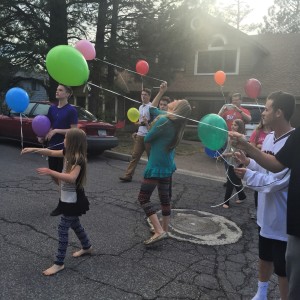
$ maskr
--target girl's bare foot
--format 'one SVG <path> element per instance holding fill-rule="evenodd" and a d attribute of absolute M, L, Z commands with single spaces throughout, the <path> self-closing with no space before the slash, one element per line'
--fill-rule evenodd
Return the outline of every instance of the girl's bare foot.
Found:
<path fill-rule="evenodd" d="M 55 264 L 41 273 L 43 273 L 43 275 L 48 276 L 54 275 L 55 274 L 64 269 L 64 265 L 57 265 Z"/>
<path fill-rule="evenodd" d="M 92 254 L 92 247 L 88 248 L 90 249 L 81 249 L 78 251 L 74 252 L 72 256 L 75 257 L 79 257 L 85 255 Z"/>

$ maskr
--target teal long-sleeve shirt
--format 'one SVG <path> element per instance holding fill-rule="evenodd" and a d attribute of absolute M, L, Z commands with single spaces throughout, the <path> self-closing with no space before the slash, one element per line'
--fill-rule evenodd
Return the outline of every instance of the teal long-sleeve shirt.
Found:
<path fill-rule="evenodd" d="M 153 125 L 144 139 L 145 143 L 150 143 L 151 147 L 149 159 L 144 172 L 144 178 L 162 178 L 171 177 L 173 173 L 176 169 L 176 166 L 174 162 L 175 150 L 169 150 L 168 146 L 172 141 L 175 136 L 175 129 L 172 121 L 166 117 L 162 115 Z"/>

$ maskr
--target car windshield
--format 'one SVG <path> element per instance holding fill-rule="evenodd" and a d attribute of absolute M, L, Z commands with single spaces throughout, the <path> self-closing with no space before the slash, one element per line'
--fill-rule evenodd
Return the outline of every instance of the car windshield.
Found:
<path fill-rule="evenodd" d="M 27 115 L 25 116 L 29 115 L 30 112 L 36 103 L 29 103 L 28 107 L 26 109 L 22 114 L 23 115 Z M 18 115 L 21 113 L 18 113 L 13 110 L 11 110 L 10 113 L 14 115 Z"/>
<path fill-rule="evenodd" d="M 93 114 L 86 110 L 80 107 L 76 106 L 77 111 L 78 115 L 78 119 L 80 120 L 93 121 L 97 121 L 97 119 Z"/>

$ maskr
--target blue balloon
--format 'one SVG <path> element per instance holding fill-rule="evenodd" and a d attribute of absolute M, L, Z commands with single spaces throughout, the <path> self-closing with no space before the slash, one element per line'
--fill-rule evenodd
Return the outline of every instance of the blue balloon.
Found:
<path fill-rule="evenodd" d="M 218 151 L 209 149 L 210 148 L 205 147 L 205 152 L 209 157 L 214 158 L 215 158 L 219 156 Z"/>
<path fill-rule="evenodd" d="M 29 104 L 29 97 L 26 91 L 21 88 L 15 87 L 16 88 L 11 88 L 6 94 L 5 99 L 6 103 L 10 109 L 14 111 L 14 112 L 21 113 L 25 111 Z"/>
<path fill-rule="evenodd" d="M 212 150 L 206 147 L 205 148 L 205 152 L 208 156 L 212 158 L 216 158 L 220 156 L 224 151 L 226 147 L 224 148 L 223 146 L 221 149 L 217 150 Z"/>

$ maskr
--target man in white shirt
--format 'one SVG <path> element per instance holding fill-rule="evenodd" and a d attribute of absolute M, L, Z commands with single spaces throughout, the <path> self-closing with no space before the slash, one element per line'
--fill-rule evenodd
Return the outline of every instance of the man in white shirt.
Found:
<path fill-rule="evenodd" d="M 151 94 L 151 90 L 147 88 L 144 88 L 141 93 L 142 106 L 140 104 L 139 111 L 140 115 L 139 120 L 136 124 L 138 125 L 138 131 L 132 135 L 134 142 L 131 160 L 130 161 L 124 176 L 119 177 L 120 180 L 124 182 L 131 182 L 137 165 L 144 151 L 146 151 L 148 158 L 150 153 L 150 145 L 144 143 L 144 138 L 148 132 L 150 120 L 151 119 L 150 114 L 149 108 L 153 106 L 157 106 L 162 96 L 167 89 L 167 83 L 163 82 L 160 86 L 159 92 L 153 101 L 153 103 L 150 102 Z"/>
<path fill-rule="evenodd" d="M 286 275 L 286 267 L 285 256 L 288 237 L 287 234 L 287 201 L 288 187 L 290 176 L 290 172 L 287 167 L 278 173 L 269 172 L 254 161 L 241 153 L 235 153 L 241 163 L 248 167 L 246 168 L 237 168 L 235 171 L 238 177 L 246 181 L 247 186 L 258 192 L 257 223 L 260 229 L 259 236 L 259 274 L 258 291 L 252 300 L 267 300 L 267 292 L 269 280 L 273 272 L 273 268 L 278 277 L 280 294 L 282 300 L 288 300 L 288 283 Z M 266 101 L 265 109 L 262 114 L 262 122 L 274 130 L 267 135 L 262 145 L 262 151 L 275 156 L 282 147 L 295 129 L 291 127 L 290 120 L 295 108 L 295 98 L 291 95 L 280 91 L 270 94 Z"/>

